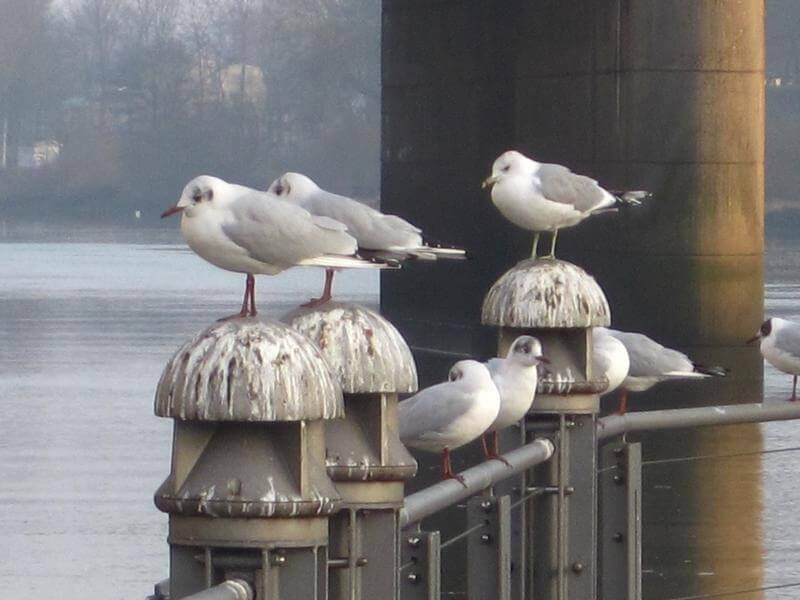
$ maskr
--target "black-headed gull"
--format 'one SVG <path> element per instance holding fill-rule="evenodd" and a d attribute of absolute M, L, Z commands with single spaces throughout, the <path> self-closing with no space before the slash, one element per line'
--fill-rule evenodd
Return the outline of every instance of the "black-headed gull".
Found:
<path fill-rule="evenodd" d="M 486 457 L 500 459 L 497 432 L 519 422 L 526 414 L 534 401 L 538 379 L 537 366 L 540 362 L 549 362 L 543 355 L 540 341 L 532 336 L 524 335 L 516 338 L 510 347 L 505 358 L 493 358 L 485 363 L 500 394 L 500 408 L 494 421 L 482 436 L 482 445 Z"/>
<path fill-rule="evenodd" d="M 492 201 L 504 217 L 516 225 L 535 233 L 531 255 L 536 259 L 539 234 L 544 231 L 553 232 L 549 257 L 554 259 L 557 234 L 560 228 L 573 226 L 592 214 L 626 205 L 637 205 L 652 194 L 645 191 L 610 192 L 599 186 L 595 179 L 574 173 L 562 165 L 537 162 L 514 150 L 503 152 L 494 162 L 491 175 L 483 181 L 482 186 L 491 188 Z"/>
<path fill-rule="evenodd" d="M 760 351 L 764 358 L 776 369 L 793 376 L 793 384 L 792 395 L 788 400 L 797 401 L 796 393 L 797 379 L 800 374 L 800 324 L 784 319 L 774 317 L 764 321 L 761 325 L 758 334 L 746 342 L 751 343 L 760 339 Z"/>
<path fill-rule="evenodd" d="M 607 379 L 608 386 L 602 395 L 609 394 L 621 386 L 628 375 L 630 364 L 630 358 L 624 344 L 610 333 L 608 329 L 601 327 L 594 327 L 592 331 L 592 369 L 593 375 L 598 375 Z"/>
<path fill-rule="evenodd" d="M 181 212 L 181 231 L 190 248 L 203 259 L 223 269 L 247 274 L 242 310 L 231 317 L 256 316 L 254 274 L 273 275 L 294 266 L 383 268 L 387 265 L 356 256 L 356 240 L 347 233 L 345 225 L 330 218 L 312 215 L 300 206 L 285 201 L 272 194 L 233 184 L 212 176 L 204 175 L 192 179 L 185 187 L 176 205 L 163 213 L 161 218 Z"/>
<path fill-rule="evenodd" d="M 713 376 L 727 376 L 727 368 L 716 366 L 705 366 L 696 364 L 685 354 L 673 349 L 667 348 L 643 334 L 604 328 L 595 328 L 602 329 L 624 344 L 629 356 L 629 371 L 622 384 L 622 393 L 618 412 L 623 415 L 627 410 L 627 392 L 644 392 L 662 381 L 680 379 L 705 378 Z"/>
<path fill-rule="evenodd" d="M 463 360 L 454 364 L 450 370 L 448 381 L 428 387 L 398 404 L 399 433 L 401 441 L 408 446 L 425 451 L 441 453 L 442 478 L 455 478 L 463 483 L 462 479 L 453 472 L 450 460 L 450 452 L 479 437 L 494 421 L 500 409 L 500 398 L 499 393 L 486 366 L 474 360 Z"/>
<path fill-rule="evenodd" d="M 464 249 L 424 243 L 421 229 L 398 216 L 385 214 L 351 198 L 326 191 L 305 175 L 288 171 L 270 183 L 268 191 L 286 200 L 297 203 L 312 214 L 332 218 L 346 225 L 348 233 L 356 239 L 361 256 L 398 261 L 412 259 L 434 260 L 438 258 L 464 259 L 467 255 Z M 328 268 L 322 300 L 330 299 L 334 270 Z"/>

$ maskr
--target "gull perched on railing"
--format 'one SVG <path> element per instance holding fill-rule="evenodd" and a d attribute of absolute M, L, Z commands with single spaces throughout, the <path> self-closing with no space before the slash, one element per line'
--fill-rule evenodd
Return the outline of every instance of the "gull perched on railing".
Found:
<path fill-rule="evenodd" d="M 793 376 L 793 384 L 792 395 L 788 400 L 797 401 L 796 393 L 797 379 L 800 374 L 800 324 L 787 320 L 773 317 L 764 321 L 761 325 L 757 335 L 746 341 L 750 343 L 760 339 L 760 351 L 764 358 L 776 369 Z"/>
<path fill-rule="evenodd" d="M 659 382 L 680 379 L 690 379 L 726 376 L 728 372 L 726 368 L 718 366 L 705 366 L 694 363 L 687 355 L 676 350 L 668 348 L 640 333 L 628 332 L 605 328 L 595 328 L 594 335 L 610 334 L 624 345 L 629 357 L 629 371 L 622 384 L 622 392 L 618 412 L 625 415 L 627 408 L 627 393 L 646 391 Z"/>
<path fill-rule="evenodd" d="M 453 472 L 450 457 L 450 451 L 458 448 L 479 437 L 494 421 L 500 409 L 500 396 L 487 367 L 482 363 L 472 360 L 463 360 L 454 364 L 449 372 L 448 381 L 428 387 L 398 404 L 399 435 L 402 442 L 408 446 L 429 452 L 441 453 L 442 478 L 455 478 L 463 484 L 463 480 Z"/>
<path fill-rule="evenodd" d="M 304 174 L 288 172 L 275 179 L 267 190 L 284 199 L 298 204 L 313 214 L 332 218 L 346 225 L 348 233 L 357 240 L 359 255 L 383 260 L 400 261 L 409 259 L 432 260 L 442 258 L 465 259 L 466 255 L 465 249 L 424 242 L 421 229 L 398 216 L 385 214 L 351 198 L 326 191 Z M 322 303 L 330 299 L 334 269 L 329 267 L 326 271 L 326 280 L 322 296 L 308 304 Z"/>
<path fill-rule="evenodd" d="M 494 162 L 491 175 L 483 181 L 482 188 L 490 187 L 492 201 L 504 217 L 516 225 L 534 232 L 534 238 L 531 256 L 536 259 L 539 234 L 544 231 L 552 232 L 551 248 L 548 258 L 554 258 L 558 229 L 575 225 L 590 215 L 626 206 L 637 205 L 652 195 L 646 191 L 610 192 L 601 187 L 595 179 L 574 173 L 562 165 L 537 162 L 514 150 L 510 150 L 499 156 Z"/>
<path fill-rule="evenodd" d="M 356 254 L 357 241 L 347 233 L 345 225 L 331 218 L 313 215 L 298 205 L 282 200 L 273 194 L 230 183 L 215 177 L 204 175 L 192 179 L 185 187 L 176 205 L 162 213 L 162 218 L 181 212 L 181 232 L 190 248 L 203 259 L 223 269 L 246 274 L 246 286 L 241 311 L 227 318 L 256 316 L 254 274 L 273 275 L 294 266 L 316 266 L 328 268 L 388 268 L 388 264 L 377 259 L 364 259 Z"/>
<path fill-rule="evenodd" d="M 529 410 L 535 398 L 538 378 L 537 365 L 550 362 L 542 355 L 541 341 L 532 336 L 524 335 L 516 338 L 510 347 L 505 358 L 493 358 L 485 363 L 500 394 L 500 409 L 493 423 L 481 437 L 485 457 L 505 461 L 499 456 L 498 437 L 497 432 L 519 422 Z"/>

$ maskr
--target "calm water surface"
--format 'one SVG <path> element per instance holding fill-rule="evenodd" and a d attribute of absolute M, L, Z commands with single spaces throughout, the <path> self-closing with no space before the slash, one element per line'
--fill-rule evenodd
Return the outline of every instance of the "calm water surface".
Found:
<path fill-rule="evenodd" d="M 152 398 L 162 368 L 178 345 L 220 316 L 239 309 L 244 277 L 218 270 L 176 245 L 104 243 L 0 243 L 0 451 L 0 587 L 4 598 L 58 597 L 67 600 L 89 598 L 140 600 L 151 592 L 153 583 L 167 576 L 166 517 L 153 507 L 152 494 L 168 473 L 172 422 L 153 417 Z M 692 588 L 717 591 L 800 582 L 800 520 L 796 506 L 800 500 L 800 452 L 765 454 L 754 468 L 751 460 L 743 480 L 756 478 L 744 498 L 736 486 L 719 488 L 721 515 L 736 515 L 737 508 L 760 503 L 764 510 L 762 522 L 743 528 L 742 540 L 736 537 L 736 519 L 721 525 L 725 544 L 742 544 L 742 564 L 701 564 L 672 557 L 661 563 L 654 555 L 645 556 L 646 577 L 670 580 L 679 573 L 696 580 L 713 581 L 711 588 Z M 774 246 L 768 253 L 766 307 L 768 315 L 800 319 L 800 251 Z M 301 268 L 275 277 L 260 277 L 257 290 L 260 308 L 267 317 L 278 317 L 320 290 L 322 271 Z M 375 273 L 349 272 L 337 277 L 336 292 L 341 300 L 376 303 L 379 279 Z M 763 447 L 768 450 L 800 446 L 798 424 L 780 423 L 759 426 Z M 791 379 L 765 367 L 765 400 L 780 401 L 790 392 Z M 800 588 L 722 596 L 740 599 L 800 599 Z M 709 485 L 715 485 L 715 473 L 738 467 L 735 459 L 706 461 Z M 703 523 L 691 524 L 700 540 L 718 533 Z M 675 597 L 653 590 L 647 600 Z M 761 497 L 752 498 L 752 487 L 761 487 Z M 762 560 L 753 562 L 753 547 Z"/>
<path fill-rule="evenodd" d="M 120 599 L 141 600 L 152 591 L 152 584 L 168 575 L 166 517 L 154 507 L 151 496 L 169 472 L 171 420 L 154 417 L 152 398 L 161 370 L 178 345 L 222 316 L 239 310 L 245 277 L 215 269 L 180 247 L 127 244 L 20 244 L 0 244 L 0 473 L 0 598 Z M 258 277 L 258 306 L 265 316 L 277 318 L 322 289 L 322 270 L 297 269 L 272 277 Z M 344 301 L 377 302 L 378 274 L 348 271 L 337 276 L 335 292 Z"/>

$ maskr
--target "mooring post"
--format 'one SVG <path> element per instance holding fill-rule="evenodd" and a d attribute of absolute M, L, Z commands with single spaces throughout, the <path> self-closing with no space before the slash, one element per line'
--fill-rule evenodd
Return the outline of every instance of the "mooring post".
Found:
<path fill-rule="evenodd" d="M 253 587 L 257 598 L 279 598 L 283 600 L 322 600 L 328 597 L 328 517 L 336 511 L 340 497 L 325 468 L 325 420 L 344 416 L 341 390 L 318 349 L 300 334 L 282 323 L 237 319 L 212 326 L 181 347 L 166 366 L 156 390 L 155 414 L 175 419 L 171 473 L 155 494 L 156 507 L 169 514 L 170 574 L 170 598 L 177 600 L 213 587 L 229 578 L 241 579 Z"/>
<path fill-rule="evenodd" d="M 416 473 L 417 464 L 399 440 L 397 418 L 398 394 L 417 391 L 417 371 L 409 347 L 394 326 L 378 314 L 361 306 L 329 302 L 310 309 L 300 309 L 286 316 L 285 321 L 317 345 L 343 389 L 346 418 L 327 421 L 327 469 L 342 499 L 342 510 L 331 519 L 331 553 L 341 564 L 341 568 L 332 569 L 330 575 L 330 598 L 337 600 L 397 599 L 400 563 L 398 510 L 403 506 L 404 482 Z"/>
<path fill-rule="evenodd" d="M 502 356 L 517 336 L 527 334 L 537 336 L 542 343 L 544 355 L 550 362 L 539 382 L 535 401 L 527 419 L 536 425 L 531 436 L 548 435 L 556 440 L 556 456 L 545 468 L 534 471 L 531 483 L 548 491 L 530 500 L 523 515 L 528 524 L 522 529 L 532 536 L 524 545 L 522 559 L 527 573 L 514 579 L 517 590 L 524 585 L 524 592 L 513 596 L 543 600 L 593 600 L 597 598 L 597 521 L 597 439 L 596 424 L 599 407 L 599 394 L 607 385 L 607 381 L 594 381 L 591 370 L 591 327 L 609 325 L 610 311 L 604 294 L 593 278 L 574 264 L 552 259 L 525 259 L 505 273 L 490 289 L 483 303 L 482 320 L 484 324 L 499 326 L 498 354 Z"/>

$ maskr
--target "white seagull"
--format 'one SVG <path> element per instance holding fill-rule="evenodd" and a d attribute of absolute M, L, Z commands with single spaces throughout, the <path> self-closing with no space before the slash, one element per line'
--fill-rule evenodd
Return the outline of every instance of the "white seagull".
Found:
<path fill-rule="evenodd" d="M 793 376 L 793 384 L 792 395 L 788 400 L 797 401 L 796 393 L 797 379 L 800 374 L 800 324 L 787 320 L 773 317 L 764 321 L 761 325 L 757 335 L 746 342 L 751 343 L 760 339 L 760 351 L 764 358 L 776 369 Z"/>
<path fill-rule="evenodd" d="M 604 328 L 594 328 L 598 330 L 603 330 L 624 344 L 629 356 L 629 371 L 622 384 L 622 392 L 618 413 L 625 414 L 627 410 L 627 392 L 637 392 L 646 391 L 658 383 L 669 380 L 703 378 L 714 376 L 726 376 L 728 371 L 724 367 L 696 365 L 687 355 L 676 350 L 665 347 L 643 334 Z M 599 331 L 598 335 L 603 335 L 604 331 Z"/>
<path fill-rule="evenodd" d="M 270 183 L 268 191 L 286 200 L 297 203 L 312 214 L 332 218 L 346 225 L 348 233 L 357 240 L 360 255 L 384 260 L 399 261 L 411 259 L 435 260 L 439 258 L 466 259 L 466 250 L 436 244 L 430 245 L 423 242 L 422 230 L 396 215 L 387 215 L 351 198 L 326 191 L 305 175 L 288 171 Z M 317 302 L 330 300 L 334 269 L 329 267 L 326 271 L 326 278 L 323 293 Z"/>
<path fill-rule="evenodd" d="M 493 423 L 500 409 L 500 396 L 487 367 L 482 363 L 472 360 L 463 360 L 454 364 L 450 370 L 448 381 L 428 387 L 398 404 L 399 435 L 402 442 L 408 446 L 429 452 L 441 452 L 442 478 L 454 478 L 464 483 L 462 478 L 453 472 L 450 460 L 450 451 L 460 447 L 477 438 Z"/>
<path fill-rule="evenodd" d="M 485 363 L 500 394 L 500 408 L 497 416 L 492 424 L 482 436 L 482 445 L 486 457 L 503 460 L 499 455 L 498 439 L 497 432 L 518 422 L 525 416 L 534 401 L 538 380 L 537 365 L 541 362 L 546 363 L 550 362 L 542 355 L 541 341 L 532 336 L 524 335 L 516 338 L 510 347 L 505 358 L 493 358 Z"/>
<path fill-rule="evenodd" d="M 652 195 L 645 191 L 610 192 L 599 186 L 595 179 L 574 173 L 562 165 L 537 162 L 514 150 L 503 152 L 494 162 L 491 175 L 483 181 L 482 186 L 491 188 L 492 201 L 504 217 L 519 227 L 535 232 L 531 255 L 536 259 L 539 234 L 544 231 L 553 232 L 549 257 L 554 259 L 557 234 L 560 228 L 573 226 L 592 214 L 628 205 L 637 205 Z"/>
<path fill-rule="evenodd" d="M 190 248 L 203 259 L 223 269 L 247 274 L 246 285 L 241 311 L 226 318 L 256 316 L 254 274 L 273 275 L 294 266 L 381 268 L 387 266 L 356 256 L 356 240 L 346 232 L 346 226 L 330 218 L 312 215 L 301 207 L 283 200 L 271 194 L 227 182 L 215 177 L 204 175 L 192 179 L 185 187 L 177 204 L 163 213 L 162 218 L 181 212 L 181 232 Z"/>
<path fill-rule="evenodd" d="M 592 331 L 592 370 L 593 374 L 602 376 L 608 380 L 608 386 L 602 395 L 608 395 L 622 385 L 629 372 L 630 360 L 628 353 L 624 344 L 610 333 L 608 329 L 601 327 L 595 327 Z"/>

